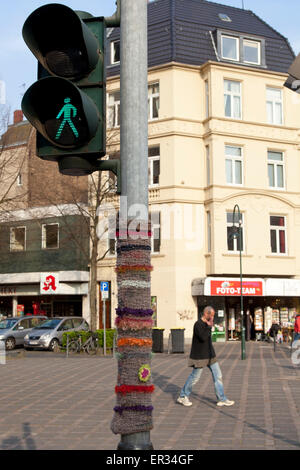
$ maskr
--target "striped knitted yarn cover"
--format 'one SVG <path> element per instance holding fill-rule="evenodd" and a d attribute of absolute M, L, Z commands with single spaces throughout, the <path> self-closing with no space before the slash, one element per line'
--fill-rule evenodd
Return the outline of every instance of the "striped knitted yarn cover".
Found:
<path fill-rule="evenodd" d="M 124 230 L 117 232 L 117 264 L 116 268 L 118 291 L 118 307 L 116 311 L 117 344 L 118 370 L 117 384 L 115 388 L 116 396 L 116 402 L 111 428 L 114 434 L 128 434 L 149 431 L 153 428 L 152 417 L 152 405 L 151 396 L 154 389 L 151 378 L 152 336 L 152 316 L 150 287 L 151 269 L 151 236 L 150 227 L 142 238 L 136 238 L 136 234 L 129 230 L 124 235 Z"/>

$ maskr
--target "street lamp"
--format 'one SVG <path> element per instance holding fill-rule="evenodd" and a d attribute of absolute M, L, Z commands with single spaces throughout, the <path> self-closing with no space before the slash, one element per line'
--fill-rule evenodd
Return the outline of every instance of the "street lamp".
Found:
<path fill-rule="evenodd" d="M 236 203 L 233 210 L 233 232 L 230 237 L 239 239 L 240 264 L 240 280 L 241 314 L 241 358 L 243 361 L 246 357 L 245 350 L 245 333 L 244 320 L 243 303 L 242 280 L 242 236 L 241 232 L 242 218 L 239 206 Z M 235 213 L 237 209 L 238 215 L 238 227 L 235 226 Z"/>

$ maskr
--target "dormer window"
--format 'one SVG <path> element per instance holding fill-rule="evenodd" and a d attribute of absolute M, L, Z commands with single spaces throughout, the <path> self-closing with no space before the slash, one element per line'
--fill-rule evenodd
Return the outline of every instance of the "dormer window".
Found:
<path fill-rule="evenodd" d="M 243 64 L 257 66 L 261 66 L 265 67 L 265 40 L 262 38 L 254 38 L 242 35 L 235 32 L 227 32 L 218 30 L 217 33 L 218 54 L 221 60 Z"/>
<path fill-rule="evenodd" d="M 260 42 L 256 41 L 248 40 L 244 39 L 243 42 L 243 48 L 244 62 L 252 64 L 259 64 L 261 63 L 260 56 Z"/>
<path fill-rule="evenodd" d="M 222 58 L 237 61 L 239 60 L 239 42 L 238 38 L 235 37 L 225 36 L 222 35 Z"/>

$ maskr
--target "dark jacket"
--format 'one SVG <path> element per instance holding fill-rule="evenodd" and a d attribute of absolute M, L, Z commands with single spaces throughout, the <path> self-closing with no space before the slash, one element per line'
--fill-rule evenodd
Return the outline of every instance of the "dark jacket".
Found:
<path fill-rule="evenodd" d="M 280 330 L 280 326 L 279 325 L 275 323 L 274 325 L 273 323 L 269 331 L 270 337 L 273 337 L 277 335 L 279 330 Z"/>
<path fill-rule="evenodd" d="M 203 359 L 211 359 L 216 357 L 216 355 L 212 344 L 211 333 L 211 328 L 204 322 L 200 318 L 194 325 L 192 344 L 190 356 L 190 359 L 198 360 Z"/>

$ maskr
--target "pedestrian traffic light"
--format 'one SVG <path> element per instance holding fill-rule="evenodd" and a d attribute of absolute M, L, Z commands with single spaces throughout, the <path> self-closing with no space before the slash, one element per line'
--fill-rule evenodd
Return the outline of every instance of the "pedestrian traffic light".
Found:
<path fill-rule="evenodd" d="M 43 159 L 57 161 L 61 172 L 72 175 L 88 174 L 95 170 L 97 159 L 105 155 L 106 127 L 105 115 L 106 111 L 106 92 L 104 58 L 105 54 L 105 18 L 95 17 L 85 12 L 76 12 L 63 4 L 48 4 L 37 9 L 26 20 L 23 27 L 23 37 L 29 48 L 38 60 L 38 80 L 26 92 L 22 101 L 22 110 L 29 121 L 37 130 L 37 155 Z"/>

